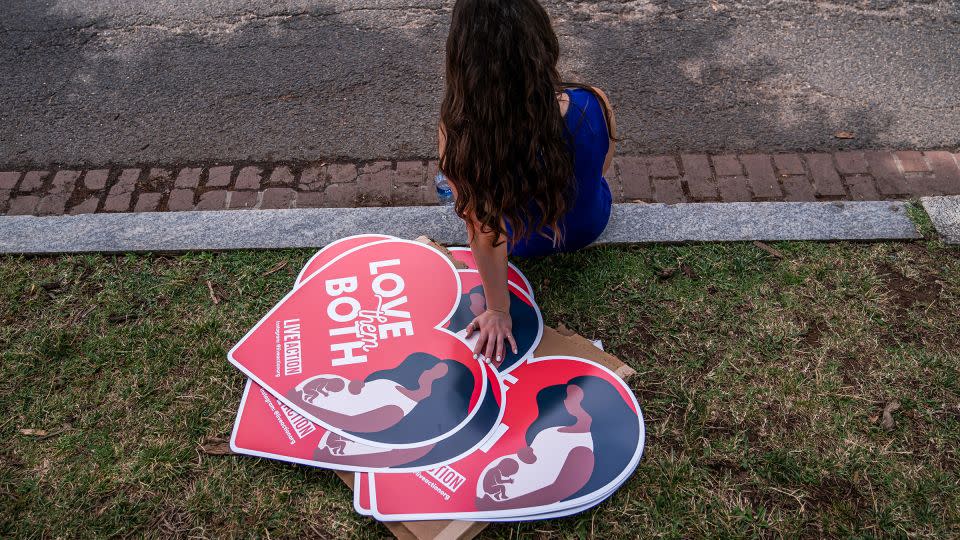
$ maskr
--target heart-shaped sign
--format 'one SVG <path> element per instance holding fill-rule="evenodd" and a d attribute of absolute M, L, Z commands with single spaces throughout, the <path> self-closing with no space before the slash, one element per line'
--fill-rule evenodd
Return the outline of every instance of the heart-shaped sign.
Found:
<path fill-rule="evenodd" d="M 465 426 L 480 407 L 487 383 L 487 373 L 463 341 L 443 327 L 456 309 L 461 281 L 449 258 L 425 244 L 393 238 L 360 245 L 336 256 L 281 300 L 227 355 L 233 364 L 290 408 L 328 430 L 359 443 L 388 448 L 412 448 L 438 442 Z"/>
<path fill-rule="evenodd" d="M 296 279 L 295 287 L 300 285 L 308 277 L 314 273 L 322 269 L 340 255 L 354 248 L 374 242 L 397 238 L 388 235 L 372 234 L 360 234 L 341 238 L 326 245 L 310 258 L 301 270 Z"/>
<path fill-rule="evenodd" d="M 495 364 L 499 372 L 506 373 L 532 354 L 538 345 L 543 333 L 543 322 L 541 313 L 533 298 L 532 288 L 528 280 L 512 263 L 508 263 L 508 289 L 511 296 L 510 310 L 513 334 L 518 346 L 518 352 L 507 351 L 502 362 Z M 461 297 L 456 311 L 445 327 L 463 337 L 472 350 L 480 334 L 474 334 L 472 338 L 465 338 L 465 329 L 467 324 L 486 309 L 485 293 L 470 247 L 453 247 L 448 249 L 454 259 L 467 265 L 468 269 L 458 270 L 461 281 Z M 358 246 L 395 237 L 375 234 L 363 234 L 344 238 L 327 245 L 308 260 L 298 277 L 295 286 L 299 286 L 308 275 L 322 269 L 340 254 Z"/>
<path fill-rule="evenodd" d="M 413 448 L 385 448 L 369 446 L 329 431 L 311 422 L 288 407 L 250 379 L 243 393 L 230 444 L 234 452 L 331 469 L 354 471 L 415 471 L 429 469 L 464 457 L 486 441 L 499 423 L 503 413 L 503 389 L 495 371 L 487 365 L 489 385 L 478 410 L 464 427 L 441 441 Z"/>
<path fill-rule="evenodd" d="M 514 380 L 507 392 L 508 400 L 501 427 L 493 439 L 464 459 L 416 475 L 371 473 L 370 478 L 370 501 L 372 514 L 381 520 L 461 519 L 528 519 L 532 516 L 569 514 L 584 509 L 610 495 L 637 466 L 643 449 L 644 427 L 640 409 L 633 394 L 622 380 L 603 366 L 583 359 L 568 357 L 548 357 L 526 361 L 505 377 Z"/>
<path fill-rule="evenodd" d="M 354 509 L 358 514 L 368 516 L 372 515 L 370 499 L 369 480 L 369 474 L 365 472 L 359 472 L 354 475 L 354 482 L 353 486 L 354 492 Z"/>

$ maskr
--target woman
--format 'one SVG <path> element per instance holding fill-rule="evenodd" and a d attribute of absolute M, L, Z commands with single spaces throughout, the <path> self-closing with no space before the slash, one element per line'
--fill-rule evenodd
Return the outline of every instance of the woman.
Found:
<path fill-rule="evenodd" d="M 536 395 L 538 417 L 529 426 L 525 434 L 526 446 L 509 455 L 494 459 L 479 476 L 476 505 L 479 510 L 489 510 L 538 507 L 597 493 L 609 487 L 629 465 L 636 453 L 639 439 L 639 422 L 636 414 L 609 382 L 594 376 L 579 376 L 571 379 L 565 384 L 546 387 Z"/>
<path fill-rule="evenodd" d="M 458 0 L 454 6 L 446 50 L 446 89 L 441 108 L 439 131 L 440 170 L 446 175 L 454 192 L 456 213 L 465 221 L 470 246 L 483 282 L 488 308 L 468 325 L 468 334 L 480 332 L 474 353 L 499 364 L 504 358 L 505 342 L 516 355 L 517 347 L 512 331 L 507 282 L 507 255 L 534 256 L 583 248 L 599 237 L 609 218 L 612 198 L 603 174 L 609 167 L 614 150 L 615 120 L 605 95 L 596 88 L 562 83 L 557 68 L 560 46 L 544 8 L 535 0 Z"/>

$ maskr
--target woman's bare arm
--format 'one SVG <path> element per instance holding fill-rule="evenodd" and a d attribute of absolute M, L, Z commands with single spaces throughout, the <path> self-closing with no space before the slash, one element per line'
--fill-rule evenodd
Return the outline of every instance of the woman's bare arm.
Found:
<path fill-rule="evenodd" d="M 493 246 L 493 233 L 484 233 L 479 231 L 479 226 L 474 225 L 474 231 L 470 243 L 470 247 L 477 265 L 483 285 L 487 308 L 500 312 L 509 313 L 510 302 L 507 273 L 507 250 L 505 238 L 501 236 L 499 245 Z"/>

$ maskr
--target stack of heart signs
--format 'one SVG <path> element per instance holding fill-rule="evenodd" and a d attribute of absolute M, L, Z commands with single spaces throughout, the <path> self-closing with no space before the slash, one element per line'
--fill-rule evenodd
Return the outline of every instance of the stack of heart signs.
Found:
<path fill-rule="evenodd" d="M 481 281 L 468 248 L 446 250 L 426 243 L 379 235 L 359 235 L 336 241 L 315 255 L 298 276 L 295 287 L 230 350 L 229 360 L 248 376 L 230 445 L 234 452 L 354 473 L 355 510 L 383 521 L 447 520 L 506 521 L 545 519 L 581 512 L 610 496 L 636 469 L 644 446 L 644 422 L 634 394 L 610 368 L 585 358 L 541 353 L 544 324 L 528 281 L 512 264 L 509 271 L 510 307 L 518 353 L 508 353 L 500 365 L 488 363 L 472 354 L 476 336 L 465 338 L 465 326 L 486 308 Z"/>

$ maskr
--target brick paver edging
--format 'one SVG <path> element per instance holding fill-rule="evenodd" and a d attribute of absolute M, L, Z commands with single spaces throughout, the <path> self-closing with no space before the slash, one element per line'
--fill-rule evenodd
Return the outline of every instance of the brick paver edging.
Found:
<path fill-rule="evenodd" d="M 139 212 L 199 210 L 432 205 L 438 203 L 432 179 L 437 169 L 435 160 L 356 163 L 288 163 L 220 164 L 205 166 L 148 166 L 97 168 L 56 168 L 48 170 L 0 171 L 0 215 L 48 215 L 111 212 Z M 960 194 L 960 154 L 944 151 L 910 151 L 851 151 L 831 153 L 737 154 L 714 155 L 696 154 L 617 157 L 607 176 L 616 202 L 724 202 L 877 200 Z"/>

